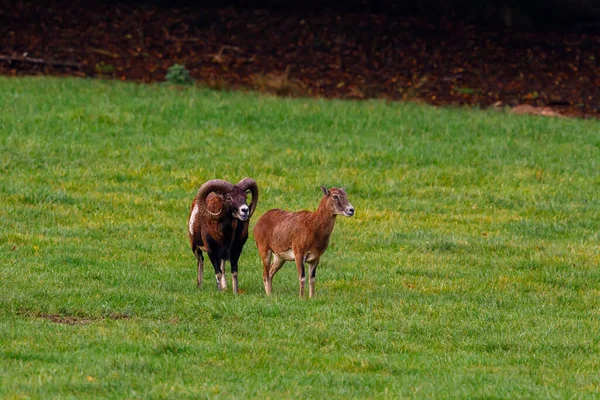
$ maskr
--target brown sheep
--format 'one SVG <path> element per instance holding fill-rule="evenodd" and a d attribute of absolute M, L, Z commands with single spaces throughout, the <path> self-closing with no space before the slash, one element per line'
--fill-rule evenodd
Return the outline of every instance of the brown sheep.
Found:
<path fill-rule="evenodd" d="M 204 267 L 202 251 L 206 252 L 214 268 L 218 290 L 225 290 L 227 286 L 225 276 L 225 262 L 229 260 L 231 265 L 233 293 L 238 293 L 238 261 L 248 236 L 249 220 L 256 208 L 258 200 L 258 188 L 256 182 L 250 178 L 244 178 L 236 185 L 217 179 L 206 182 L 200 188 L 191 206 L 188 224 L 191 248 L 197 259 L 198 265 L 198 276 L 197 285 L 200 289 L 202 284 Z M 247 191 L 251 192 L 252 198 L 251 205 L 247 206 Z"/>
<path fill-rule="evenodd" d="M 334 188 L 328 189 L 322 186 L 323 197 L 316 211 L 312 212 L 307 211 L 291 212 L 278 209 L 273 209 L 268 211 L 260 217 L 253 230 L 254 237 L 264 266 L 263 277 L 264 285 L 267 295 L 271 294 L 273 277 L 286 261 L 295 260 L 300 284 L 300 296 L 304 295 L 305 277 L 304 262 L 308 263 L 310 276 L 309 285 L 309 297 L 313 297 L 315 293 L 315 285 L 316 269 L 322 255 L 328 247 L 329 239 L 334 227 L 337 215 L 343 215 L 349 217 L 354 215 L 354 208 L 349 202 L 344 188 Z"/>

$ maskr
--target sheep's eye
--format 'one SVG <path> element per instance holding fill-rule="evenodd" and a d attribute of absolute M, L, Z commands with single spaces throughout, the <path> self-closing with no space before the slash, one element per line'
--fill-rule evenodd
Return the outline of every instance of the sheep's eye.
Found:
<path fill-rule="evenodd" d="M 339 201 L 339 198 L 336 194 L 335 196 L 334 194 L 333 199 L 337 201 L 338 199 Z"/>

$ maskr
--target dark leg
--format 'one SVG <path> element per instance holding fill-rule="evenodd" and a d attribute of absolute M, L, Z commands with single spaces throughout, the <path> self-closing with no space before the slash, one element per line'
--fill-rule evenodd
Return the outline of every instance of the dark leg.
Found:
<path fill-rule="evenodd" d="M 316 294 L 315 289 L 316 271 L 319 261 L 320 260 L 318 260 L 311 263 L 309 263 L 309 297 L 314 297 Z"/>
<path fill-rule="evenodd" d="M 223 285 L 224 277 L 224 260 L 219 259 L 218 256 L 213 253 L 212 253 L 208 255 L 210 256 L 209 257 L 213 266 L 215 270 L 215 276 L 218 290 L 222 290 L 224 289 Z M 225 284 L 225 289 L 226 287 L 226 282 Z"/>
<path fill-rule="evenodd" d="M 225 259 L 221 259 L 220 262 L 221 278 L 220 289 L 221 291 L 225 291 L 227 289 L 226 276 L 225 264 L 226 260 Z"/>
<path fill-rule="evenodd" d="M 202 283 L 203 279 L 204 265 L 203 263 L 204 259 L 202 252 L 197 246 L 194 252 L 194 253 L 197 259 L 198 264 L 198 268 L 197 287 L 201 288 Z"/>
<path fill-rule="evenodd" d="M 230 261 L 231 265 L 232 281 L 233 293 L 236 294 L 238 293 L 238 261 L 241 255 L 242 246 L 238 250 L 237 246 L 233 246 L 231 250 L 231 257 Z"/>

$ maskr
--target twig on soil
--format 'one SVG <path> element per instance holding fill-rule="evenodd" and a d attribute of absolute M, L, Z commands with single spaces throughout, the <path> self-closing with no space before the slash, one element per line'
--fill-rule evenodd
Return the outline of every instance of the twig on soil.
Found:
<path fill-rule="evenodd" d="M 82 69 L 81 64 L 69 61 L 53 60 L 47 60 L 40 58 L 36 58 L 24 56 L 12 56 L 0 55 L 0 61 L 15 62 L 20 62 L 37 64 L 48 65 L 58 67 L 72 67 Z"/>
<path fill-rule="evenodd" d="M 92 53 L 95 53 L 108 56 L 112 58 L 119 58 L 119 54 L 106 50 L 103 49 L 90 47 L 89 49 L 88 47 L 88 51 Z"/>
<path fill-rule="evenodd" d="M 217 54 L 210 54 L 211 57 L 213 61 L 218 63 L 222 63 L 226 60 L 225 59 L 222 54 L 223 54 L 224 50 L 229 50 L 234 51 L 239 53 L 242 52 L 242 49 L 236 46 L 224 45 L 222 45 L 219 50 Z"/>

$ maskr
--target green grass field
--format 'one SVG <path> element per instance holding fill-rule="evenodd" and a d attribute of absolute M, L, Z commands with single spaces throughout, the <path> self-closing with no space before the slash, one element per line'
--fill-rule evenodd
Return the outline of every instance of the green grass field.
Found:
<path fill-rule="evenodd" d="M 286 99 L 247 94 L 90 80 L 32 78 L 0 80 L 0 398 L 10 398 L 445 398 L 577 398 L 600 395 L 600 122 L 519 116 L 492 111 L 439 109 L 413 104 Z M 275 276 L 273 297 L 264 296 L 261 264 L 251 236 L 240 261 L 241 294 L 218 293 L 209 264 L 203 289 L 196 289 L 196 264 L 187 239 L 188 209 L 200 183 L 216 177 L 236 182 L 247 175 L 257 179 L 261 193 L 254 221 L 269 208 L 315 209 L 320 199 L 319 185 L 345 186 L 357 213 L 352 219 L 339 217 L 328 248 L 319 265 L 316 299 L 299 299 L 296 269 L 290 262 Z"/>

